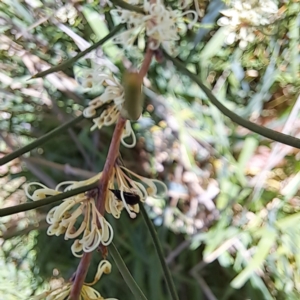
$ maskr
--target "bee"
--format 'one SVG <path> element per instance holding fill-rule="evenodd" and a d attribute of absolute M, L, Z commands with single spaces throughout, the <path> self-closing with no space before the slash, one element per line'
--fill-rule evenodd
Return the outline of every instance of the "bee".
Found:
<path fill-rule="evenodd" d="M 139 195 L 133 193 L 127 192 L 123 192 L 124 198 L 127 204 L 132 205 L 134 205 L 140 203 L 140 199 Z M 117 199 L 117 200 L 122 201 L 121 195 L 121 191 L 116 189 L 110 189 L 110 191 L 114 194 Z"/>

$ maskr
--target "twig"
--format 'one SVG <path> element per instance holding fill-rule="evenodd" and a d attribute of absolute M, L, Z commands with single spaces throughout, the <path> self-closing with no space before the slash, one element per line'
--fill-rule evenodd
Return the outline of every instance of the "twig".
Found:
<path fill-rule="evenodd" d="M 80 141 L 72 128 L 69 128 L 68 131 L 68 133 L 70 137 L 73 141 L 76 147 L 81 154 L 87 166 L 86 166 L 87 168 L 92 170 L 95 171 L 95 165 L 90 157 L 89 153 L 86 150 L 83 145 Z"/>
<path fill-rule="evenodd" d="M 0 159 L 0 166 L 1 166 L 18 157 L 26 153 L 43 144 L 60 133 L 69 128 L 82 121 L 84 118 L 83 114 L 73 119 L 58 127 L 27 145 L 7 155 Z M 97 114 L 101 113 L 107 106 L 106 104 L 105 104 L 101 106 L 97 112 Z"/>
<path fill-rule="evenodd" d="M 249 121 L 239 116 L 224 106 L 212 93 L 209 88 L 208 88 L 198 79 L 197 75 L 192 73 L 178 60 L 174 58 L 169 55 L 164 51 L 164 55 L 168 60 L 172 61 L 177 68 L 184 74 L 185 74 L 197 84 L 204 92 L 209 99 L 222 113 L 228 117 L 234 122 L 256 133 L 272 140 L 300 149 L 300 139 L 294 137 L 289 135 L 278 132 L 256 124 Z"/>
<path fill-rule="evenodd" d="M 117 33 L 124 25 L 125 24 L 119 24 L 114 28 L 112 29 L 108 35 L 107 35 L 102 39 L 85 50 L 77 54 L 77 55 L 61 64 L 50 68 L 44 71 L 38 73 L 32 76 L 31 79 L 42 77 L 43 77 L 49 74 L 60 71 L 71 65 L 77 61 L 79 59 L 98 47 L 103 44 Z"/>
<path fill-rule="evenodd" d="M 68 164 L 61 164 L 50 161 L 47 160 L 39 157 L 32 156 L 27 158 L 26 159 L 26 163 L 31 162 L 29 163 L 45 166 L 50 168 L 53 169 L 61 171 L 68 175 L 71 175 L 80 177 L 85 179 L 90 178 L 96 175 L 98 173 L 84 170 L 85 169 L 76 168 Z"/>
<path fill-rule="evenodd" d="M 119 153 L 119 149 L 121 137 L 127 120 L 120 116 L 116 125 L 110 145 L 104 168 L 100 179 L 98 183 L 98 197 L 96 207 L 100 214 L 103 215 L 105 214 L 105 202 L 107 197 L 109 180 L 111 179 L 116 159 Z M 90 258 L 84 256 L 81 261 L 78 267 L 79 272 L 79 276 L 76 270 L 76 275 L 72 289 L 70 295 L 71 300 L 79 300 L 80 294 L 81 289 L 89 267 Z M 141 68 L 140 75 L 143 78 L 146 74 L 150 65 L 152 57 L 152 52 L 150 49 L 147 52 Z M 179 298 L 173 298 L 177 300 Z"/>
<path fill-rule="evenodd" d="M 97 209 L 103 217 L 105 213 L 105 202 L 107 194 L 109 181 L 113 173 L 114 164 L 119 152 L 119 148 L 121 136 L 123 132 L 126 121 L 124 118 L 120 117 L 119 118 L 115 128 L 107 157 L 101 178 L 97 183 L 98 191 Z M 70 298 L 72 300 L 80 300 L 80 292 L 86 276 L 89 266 L 91 258 L 91 253 L 84 253 L 82 258 L 77 269 L 75 279 L 71 289 Z"/>
<path fill-rule="evenodd" d="M 31 164 L 27 162 L 26 158 L 22 157 L 20 157 L 20 160 L 26 162 L 27 164 L 27 168 L 41 181 L 51 188 L 54 188 L 57 184 L 54 180 L 41 169 L 38 167 Z M 10 135 L 4 136 L 0 131 L 0 138 L 2 138 L 5 142 L 7 146 L 13 150 L 16 148 L 13 144 L 14 144 Z"/>
<path fill-rule="evenodd" d="M 223 243 L 216 249 L 208 255 L 205 258 L 205 259 L 196 264 L 190 271 L 191 276 L 192 275 L 195 274 L 208 264 L 213 262 L 215 260 L 222 254 L 226 251 L 231 247 L 233 246 L 236 241 L 238 241 L 238 236 L 235 236 L 227 240 Z"/>
<path fill-rule="evenodd" d="M 88 271 L 92 256 L 92 252 L 88 252 L 90 253 L 84 253 L 77 268 L 75 277 L 70 294 L 69 299 L 72 300 L 79 300 L 80 298 L 80 294 L 82 287 L 83 284 Z"/>
<path fill-rule="evenodd" d="M 200 286 L 207 299 L 208 300 L 217 300 L 217 299 L 206 282 L 203 278 L 203 277 L 197 274 L 193 274 L 193 276 L 196 280 Z"/>
<path fill-rule="evenodd" d="M 148 45 L 145 56 L 143 63 L 139 72 L 140 77 L 143 78 L 147 73 L 151 63 L 153 55 L 153 50 L 150 49 Z"/>
<path fill-rule="evenodd" d="M 251 183 L 255 183 L 252 195 L 252 201 L 260 198 L 261 190 L 265 182 L 268 172 L 278 164 L 292 149 L 283 145 L 276 143 L 272 149 L 267 159 L 263 168 L 259 174 L 252 178 Z M 293 108 L 281 132 L 286 134 L 287 133 L 294 132 L 299 128 L 295 128 L 295 121 L 297 120 L 300 107 L 300 95 L 299 95 Z"/>
<path fill-rule="evenodd" d="M 105 202 L 108 189 L 108 187 L 109 181 L 112 175 L 116 159 L 119 153 L 120 140 L 123 132 L 126 121 L 126 119 L 119 117 L 118 121 L 115 128 L 107 157 L 103 171 L 102 175 L 99 181 L 98 186 L 99 191 L 98 195 L 97 208 L 100 213 L 100 214 L 104 215 L 105 211 Z"/>
<path fill-rule="evenodd" d="M 35 176 L 39 179 L 38 180 L 42 182 L 50 188 L 54 189 L 57 184 L 57 182 L 50 176 L 46 173 L 39 167 L 30 163 L 26 158 L 22 157 L 21 156 L 20 160 L 26 163 L 26 165 L 27 169 Z"/>
<path fill-rule="evenodd" d="M 60 133 L 72 126 L 78 123 L 84 119 L 83 115 L 80 115 L 80 116 L 56 128 L 48 133 L 37 139 L 33 142 L 9 154 L 0 159 L 0 166 L 1 166 L 18 157 L 26 153 L 43 144 Z"/>
<path fill-rule="evenodd" d="M 79 140 L 77 136 L 72 128 L 68 128 L 68 133 L 71 139 L 73 140 L 74 144 L 83 157 L 86 164 L 89 169 L 94 170 L 93 168 L 95 167 L 95 166 L 86 150 L 83 146 L 81 142 Z M 67 119 L 68 121 L 69 116 L 62 111 L 61 110 L 58 105 L 57 102 L 50 98 L 52 103 L 52 109 L 54 112 L 58 120 L 59 120 L 63 125 Z"/>
<path fill-rule="evenodd" d="M 78 194 L 80 194 L 93 189 L 97 187 L 98 183 L 94 182 L 92 184 L 74 189 L 66 192 L 64 192 L 54 196 L 47 197 L 43 199 L 36 201 L 25 203 L 18 205 L 1 209 L 0 210 L 0 217 L 11 215 L 17 213 L 34 209 L 54 203 Z"/>
<path fill-rule="evenodd" d="M 4 231 L 2 235 L 0 235 L 1 239 L 6 240 L 10 240 L 8 239 L 14 238 L 18 236 L 22 236 L 26 235 L 32 231 L 37 229 L 41 230 L 45 229 L 49 227 L 49 224 L 46 222 L 45 217 L 46 216 L 43 216 L 44 220 L 40 220 L 36 223 L 28 225 L 26 228 L 20 230 L 19 231 L 17 225 L 12 231 L 9 227 L 7 231 Z M 25 218 L 28 219 L 28 217 Z"/>
<path fill-rule="evenodd" d="M 182 251 L 191 245 L 191 240 L 185 240 L 177 247 L 171 252 L 165 260 L 166 260 L 166 264 L 169 265 L 176 257 L 182 253 Z"/>

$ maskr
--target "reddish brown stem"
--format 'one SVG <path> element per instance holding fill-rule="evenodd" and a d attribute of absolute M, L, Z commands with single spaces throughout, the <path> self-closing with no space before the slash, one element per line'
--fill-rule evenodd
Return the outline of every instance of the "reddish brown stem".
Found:
<path fill-rule="evenodd" d="M 98 188 L 98 197 L 96 206 L 100 214 L 104 216 L 105 212 L 105 202 L 107 197 L 109 180 L 112 176 L 115 162 L 119 153 L 119 149 L 121 137 L 127 120 L 120 116 L 117 123 L 115 128 L 105 164 L 102 175 L 99 181 Z M 81 291 L 85 278 L 87 274 L 90 263 L 92 257 L 92 253 L 84 253 L 82 258 L 77 269 L 75 278 L 70 295 L 70 300 L 79 300 Z M 153 52 L 148 46 L 143 63 L 139 72 L 141 79 L 147 74 L 153 56 Z"/>
<path fill-rule="evenodd" d="M 84 253 L 77 268 L 75 277 L 70 294 L 70 300 L 79 300 L 80 298 L 80 294 L 85 278 L 87 274 L 92 256 L 92 252 L 88 253 Z"/>
<path fill-rule="evenodd" d="M 113 173 L 113 169 L 116 159 L 118 155 L 119 151 L 120 140 L 123 132 L 126 121 L 124 118 L 120 117 L 119 118 L 115 128 L 107 157 L 101 178 L 100 178 L 98 186 L 98 193 L 97 208 L 100 213 L 104 216 L 105 210 L 105 202 L 107 194 L 109 181 Z M 82 258 L 77 269 L 75 278 L 70 295 L 70 300 L 79 300 L 81 291 L 85 278 L 87 274 L 91 259 L 93 253 L 84 253 Z"/>
<path fill-rule="evenodd" d="M 109 181 L 112 175 L 115 162 L 117 157 L 119 153 L 119 149 L 121 137 L 123 132 L 126 121 L 126 119 L 119 117 L 118 121 L 115 128 L 112 139 L 107 157 L 101 178 L 100 178 L 98 186 L 98 191 L 99 189 L 98 195 L 97 208 L 100 213 L 100 214 L 104 215 L 105 211 L 105 202 L 108 190 L 108 187 Z"/>
<path fill-rule="evenodd" d="M 143 79 L 146 75 L 149 69 L 152 59 L 154 53 L 153 50 L 150 49 L 148 45 L 146 52 L 143 63 L 139 72 L 140 78 Z M 152 41 L 147 41 L 150 42 Z"/>

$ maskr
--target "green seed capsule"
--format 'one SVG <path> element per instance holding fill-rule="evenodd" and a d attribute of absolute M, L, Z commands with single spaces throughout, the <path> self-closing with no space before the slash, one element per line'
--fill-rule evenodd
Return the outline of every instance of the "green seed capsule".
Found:
<path fill-rule="evenodd" d="M 142 80 L 140 77 L 138 73 L 133 73 L 125 72 L 123 76 L 122 85 L 123 83 L 124 92 L 124 96 L 125 100 L 123 104 L 121 112 L 121 116 L 127 119 L 132 120 L 137 120 L 140 116 L 142 112 L 143 104 L 142 84 Z"/>

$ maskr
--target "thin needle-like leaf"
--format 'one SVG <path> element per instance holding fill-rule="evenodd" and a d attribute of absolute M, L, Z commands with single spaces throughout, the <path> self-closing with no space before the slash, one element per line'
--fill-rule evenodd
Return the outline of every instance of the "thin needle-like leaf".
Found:
<path fill-rule="evenodd" d="M 120 0 L 111 0 L 111 2 L 117 6 L 121 7 L 122 8 L 130 11 L 134 11 L 138 13 L 145 14 L 144 10 L 143 9 L 143 8 L 136 6 L 130 4 L 124 1 Z"/>
<path fill-rule="evenodd" d="M 78 123 L 84 119 L 84 118 L 83 114 L 73 119 L 58 127 L 27 145 L 7 155 L 0 159 L 0 166 L 1 166 L 18 157 L 32 150 L 48 141 L 60 133 Z M 108 105 L 104 104 L 98 109 L 97 113 L 101 113 L 107 106 Z"/>
<path fill-rule="evenodd" d="M 113 258 L 124 280 L 137 300 L 147 300 L 146 296 L 143 293 L 132 276 L 125 264 L 123 260 L 114 243 L 111 243 L 109 247 L 109 252 Z"/>
<path fill-rule="evenodd" d="M 209 88 L 208 88 L 199 80 L 197 76 L 189 71 L 179 60 L 174 58 L 169 55 L 164 51 L 164 56 L 169 60 L 173 62 L 174 64 L 181 72 L 189 77 L 201 88 L 209 99 L 222 113 L 228 117 L 234 122 L 260 135 L 275 141 L 300 149 L 300 139 L 294 137 L 289 135 L 278 132 L 256 124 L 245 119 L 239 116 L 230 110 L 221 103 L 212 93 Z"/>
<path fill-rule="evenodd" d="M 0 166 L 1 166 L 18 157 L 26 153 L 43 144 L 60 133 L 72 126 L 78 123 L 84 119 L 84 115 L 81 115 L 58 127 L 27 145 L 7 155 L 0 159 Z"/>
<path fill-rule="evenodd" d="M 47 197 L 41 200 L 30 202 L 25 203 L 18 205 L 1 209 L 0 210 L 0 217 L 2 217 L 34 209 L 54 203 L 78 194 L 80 194 L 89 190 L 96 188 L 98 184 L 98 181 L 95 182 L 89 185 L 84 186 L 65 192 L 63 192 L 57 195 L 53 196 Z"/>
<path fill-rule="evenodd" d="M 50 68 L 44 71 L 38 73 L 32 76 L 31 79 L 42 77 L 43 77 L 54 72 L 56 72 L 60 71 L 73 64 L 79 59 L 84 56 L 88 53 L 95 49 L 103 44 L 117 33 L 124 25 L 125 24 L 120 24 L 113 28 L 111 32 L 102 39 L 85 50 L 81 52 L 75 56 L 61 64 L 58 65 Z"/>
<path fill-rule="evenodd" d="M 154 226 L 149 218 L 145 209 L 143 205 L 140 205 L 140 209 L 144 220 L 152 238 L 152 240 L 159 258 L 167 285 L 172 300 L 179 300 L 173 280 L 169 269 L 166 263 L 164 256 L 163 251 L 161 246 L 156 232 Z"/>

